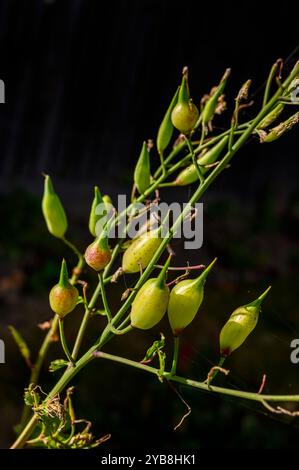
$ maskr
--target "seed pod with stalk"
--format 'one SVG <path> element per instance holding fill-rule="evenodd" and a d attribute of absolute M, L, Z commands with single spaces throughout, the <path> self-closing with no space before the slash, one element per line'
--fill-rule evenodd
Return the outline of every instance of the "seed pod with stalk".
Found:
<path fill-rule="evenodd" d="M 122 264 L 122 268 L 125 273 L 134 273 L 139 272 L 142 267 L 142 269 L 146 268 L 149 263 L 160 246 L 162 242 L 161 231 L 161 226 L 155 230 L 151 230 L 143 234 L 139 237 L 133 240 L 133 241 L 123 254 Z"/>
<path fill-rule="evenodd" d="M 179 91 L 177 103 L 173 109 L 171 115 L 171 120 L 174 127 L 180 131 L 184 135 L 188 136 L 194 128 L 198 120 L 199 114 L 198 109 L 195 104 L 191 101 L 190 96 L 188 84 L 188 70 L 189 69 L 185 68 L 183 73 L 182 82 Z"/>
<path fill-rule="evenodd" d="M 111 251 L 108 242 L 108 238 L 107 227 L 105 227 L 99 237 L 92 243 L 86 248 L 85 255 L 85 260 L 88 265 L 96 271 L 101 271 L 107 266 L 111 259 Z"/>
<path fill-rule="evenodd" d="M 166 312 L 169 299 L 169 288 L 166 284 L 166 274 L 171 258 L 170 254 L 165 264 L 158 277 L 149 279 L 145 282 L 138 292 L 132 304 L 130 319 L 132 327 L 144 330 L 150 329 L 160 322 Z"/>
<path fill-rule="evenodd" d="M 63 318 L 74 309 L 77 303 L 79 294 L 77 288 L 70 283 L 69 280 L 67 266 L 65 260 L 63 259 L 61 266 L 59 282 L 51 290 L 49 296 L 49 300 L 51 308 L 60 318 Z"/>
<path fill-rule="evenodd" d="M 54 236 L 58 238 L 63 238 L 66 232 L 68 226 L 67 219 L 64 209 L 60 200 L 54 189 L 52 181 L 49 175 L 45 175 L 44 186 L 44 191 L 42 201 L 42 209 L 43 213 L 49 232 Z"/>
<path fill-rule="evenodd" d="M 220 351 L 221 357 L 227 357 L 235 350 L 240 347 L 252 331 L 256 327 L 261 309 L 261 304 L 271 288 L 270 285 L 257 299 L 248 304 L 237 308 L 231 315 L 229 319 L 222 329 L 220 335 Z"/>
<path fill-rule="evenodd" d="M 158 131 L 157 140 L 157 147 L 159 155 L 163 155 L 164 151 L 168 146 L 172 137 L 174 127 L 171 120 L 171 116 L 173 109 L 177 103 L 179 91 L 179 86 L 168 108 L 160 126 Z"/>
<path fill-rule="evenodd" d="M 218 258 L 215 258 L 205 270 L 195 279 L 185 279 L 180 282 L 171 290 L 168 308 L 168 316 L 170 325 L 174 336 L 180 335 L 183 331 L 194 319 L 203 300 L 204 294 L 204 287 L 207 276 Z"/>
<path fill-rule="evenodd" d="M 260 134 L 260 139 L 262 143 L 268 143 L 276 140 L 286 133 L 287 132 L 299 122 L 299 112 L 297 112 L 286 120 L 270 130 L 268 133 L 269 134 L 265 133 Z"/>
<path fill-rule="evenodd" d="M 137 188 L 139 193 L 142 194 L 147 190 L 150 185 L 151 176 L 150 173 L 150 157 L 146 141 L 143 144 L 141 152 L 135 168 L 134 175 L 134 182 Z"/>

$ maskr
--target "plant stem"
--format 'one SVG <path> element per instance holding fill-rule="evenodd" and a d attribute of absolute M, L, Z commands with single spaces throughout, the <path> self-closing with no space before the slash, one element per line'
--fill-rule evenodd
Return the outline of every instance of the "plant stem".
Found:
<path fill-rule="evenodd" d="M 58 318 L 56 314 L 52 319 L 50 328 L 44 339 L 38 352 L 37 358 L 33 366 L 30 377 L 29 381 L 29 385 L 31 384 L 36 385 L 38 381 L 41 369 L 48 351 L 51 343 L 56 333 L 58 326 Z M 81 254 L 80 255 L 77 266 L 74 268 L 70 283 L 74 285 L 76 282 L 85 264 L 85 260 Z M 20 424 L 20 429 L 22 429 L 27 421 L 30 413 L 30 408 L 24 404 Z"/>
<path fill-rule="evenodd" d="M 59 327 L 61 344 L 67 358 L 70 363 L 74 366 L 75 366 L 75 363 L 73 358 L 72 357 L 67 344 L 64 331 L 64 320 L 59 318 Z"/>
<path fill-rule="evenodd" d="M 276 61 L 272 66 L 267 80 L 264 94 L 263 101 L 263 106 L 265 106 L 268 100 L 271 88 L 272 83 L 275 75 L 277 73 L 278 67 L 278 61 Z"/>
<path fill-rule="evenodd" d="M 172 365 L 170 373 L 170 375 L 175 375 L 176 373 L 178 359 L 179 349 L 179 338 L 178 336 L 174 336 L 174 343 L 173 358 Z"/>

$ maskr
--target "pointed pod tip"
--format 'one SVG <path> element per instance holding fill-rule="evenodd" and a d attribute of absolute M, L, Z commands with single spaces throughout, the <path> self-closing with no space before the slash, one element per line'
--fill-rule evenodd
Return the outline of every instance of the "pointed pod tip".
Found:
<path fill-rule="evenodd" d="M 207 266 L 201 274 L 200 277 L 202 280 L 206 278 L 209 273 L 216 262 L 217 261 L 217 257 L 215 257 L 211 263 Z"/>
<path fill-rule="evenodd" d="M 167 271 L 172 258 L 172 254 L 169 254 L 169 255 L 157 279 L 157 285 L 159 285 L 159 287 L 164 287 L 165 284 Z"/>
<path fill-rule="evenodd" d="M 68 286 L 69 283 L 69 279 L 67 265 L 65 259 L 63 258 L 62 260 L 60 273 L 59 284 L 60 286 L 64 287 Z"/>

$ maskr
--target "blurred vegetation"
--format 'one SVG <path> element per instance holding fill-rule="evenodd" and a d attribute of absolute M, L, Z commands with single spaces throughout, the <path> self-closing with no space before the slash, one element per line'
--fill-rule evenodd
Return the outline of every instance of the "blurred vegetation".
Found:
<path fill-rule="evenodd" d="M 293 193 L 284 202 L 278 199 L 270 187 L 263 187 L 252 205 L 241 203 L 238 198 L 213 194 L 205 199 L 204 218 L 204 244 L 199 253 L 183 252 L 181 242 L 174 240 L 173 247 L 177 254 L 176 264 L 198 261 L 206 263 L 217 255 L 219 261 L 207 283 L 206 296 L 201 312 L 192 325 L 183 335 L 179 371 L 183 375 L 200 380 L 205 378 L 209 369 L 217 361 L 219 331 L 227 317 L 236 306 L 247 303 L 271 283 L 273 287 L 271 294 L 265 303 L 258 327 L 243 347 L 226 362 L 231 372 L 228 377 L 219 376 L 218 383 L 254 391 L 258 390 L 264 373 L 268 376 L 265 391 L 273 393 L 298 393 L 299 387 L 298 366 L 290 364 L 290 341 L 299 336 L 298 300 L 296 296 L 299 252 L 296 238 L 299 215 L 299 193 Z M 181 387 L 179 391 L 192 408 L 192 413 L 177 432 L 173 428 L 185 412 L 184 406 L 170 388 L 144 373 L 98 359 L 76 377 L 74 399 L 78 414 L 92 420 L 96 437 L 111 433 L 113 438 L 104 445 L 113 447 L 202 448 L 220 447 L 227 448 L 296 448 L 298 441 L 299 420 L 271 416 L 269 412 L 255 404 L 207 394 Z M 34 356 L 45 332 L 36 326 L 51 317 L 47 296 L 49 288 L 56 280 L 61 257 L 65 255 L 71 264 L 76 260 L 63 245 L 48 234 L 42 218 L 39 199 L 20 189 L 12 193 L 0 195 L 0 214 L 2 222 L 0 233 L 0 336 L 6 343 L 6 364 L 1 366 L 0 402 L 6 411 L 1 423 L 0 446 L 5 448 L 13 437 L 13 427 L 18 421 L 22 403 L 21 393 L 28 380 L 28 371 L 9 334 L 7 324 L 13 324 L 27 340 Z M 166 318 L 157 328 L 147 332 L 135 332 L 110 343 L 106 351 L 141 360 L 146 350 L 162 331 L 166 334 L 168 359 L 170 364 L 172 340 Z M 72 238 L 83 248 L 88 241 L 85 213 L 72 224 Z M 67 336 L 71 342 L 83 313 L 79 306 L 66 323 Z M 134 281 L 128 276 L 114 287 L 118 292 L 111 297 L 112 309 L 119 305 L 122 291 Z M 101 318 L 93 318 L 84 347 L 97 335 L 105 320 Z M 41 379 L 42 387 L 46 392 L 62 371 L 49 375 L 45 367 Z M 48 360 L 63 357 L 59 344 L 54 342 Z M 94 280 L 93 273 L 85 272 L 91 291 Z"/>

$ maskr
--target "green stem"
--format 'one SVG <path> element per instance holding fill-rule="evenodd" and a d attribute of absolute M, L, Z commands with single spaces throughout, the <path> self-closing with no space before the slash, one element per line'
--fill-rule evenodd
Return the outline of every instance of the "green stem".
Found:
<path fill-rule="evenodd" d="M 172 365 L 170 373 L 170 375 L 174 375 L 176 374 L 178 358 L 179 350 L 179 338 L 178 336 L 174 336 L 174 343 L 173 358 Z"/>
<path fill-rule="evenodd" d="M 210 376 L 208 380 L 208 385 L 212 384 L 211 383 L 217 375 L 219 371 L 219 369 L 215 369 L 211 375 Z M 225 356 L 221 356 L 218 365 L 216 366 L 220 368 L 222 367 L 224 363 L 226 358 Z"/>
<path fill-rule="evenodd" d="M 204 183 L 204 178 L 202 173 L 197 162 L 197 158 L 196 157 L 191 143 L 187 136 L 186 139 L 186 140 L 192 159 L 192 161 L 195 167 L 198 177 L 198 178 L 202 185 L 203 181 Z M 201 145 L 200 145 L 201 147 L 203 146 Z"/>
<path fill-rule="evenodd" d="M 75 366 L 75 362 L 73 358 L 72 357 L 67 344 L 64 331 L 64 320 L 59 318 L 59 327 L 61 344 L 68 360 L 73 366 Z"/>
<path fill-rule="evenodd" d="M 29 385 L 30 384 L 36 385 L 38 383 L 40 372 L 51 343 L 56 333 L 58 326 L 58 318 L 56 314 L 52 319 L 50 328 L 44 339 L 38 352 L 37 358 L 32 369 L 29 381 Z M 80 255 L 77 266 L 74 268 L 70 283 L 74 285 L 76 282 L 85 264 L 84 258 Z M 30 413 L 30 407 L 24 405 L 20 423 L 20 427 L 22 430 L 29 417 Z"/>

